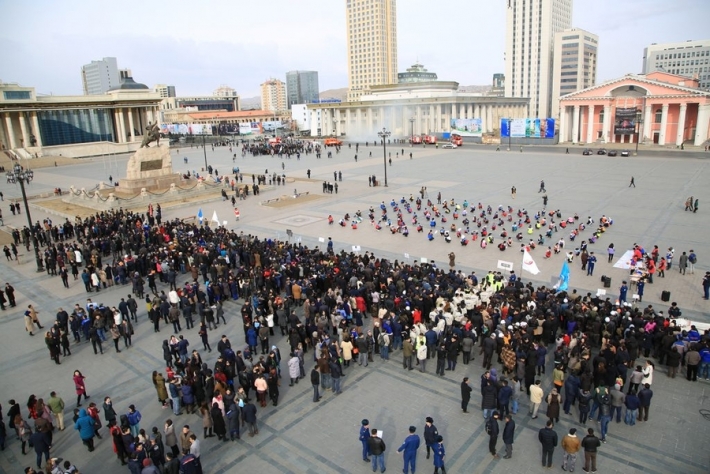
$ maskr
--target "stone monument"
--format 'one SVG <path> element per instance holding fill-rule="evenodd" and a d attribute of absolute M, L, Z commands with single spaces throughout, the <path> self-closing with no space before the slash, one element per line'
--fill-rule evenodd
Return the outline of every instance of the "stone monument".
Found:
<path fill-rule="evenodd" d="M 181 184 L 182 176 L 178 173 L 173 173 L 170 151 L 168 146 L 159 144 L 160 137 L 157 123 L 148 125 L 140 148 L 128 159 L 126 178 L 120 180 L 116 191 L 120 193 L 134 193 L 144 189 L 151 191 L 169 189 L 172 184 Z M 156 146 L 148 146 L 154 141 L 156 142 Z"/>

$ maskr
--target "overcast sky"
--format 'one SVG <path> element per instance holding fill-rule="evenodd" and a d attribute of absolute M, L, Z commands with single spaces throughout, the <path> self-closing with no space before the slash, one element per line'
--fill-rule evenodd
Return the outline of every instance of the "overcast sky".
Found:
<path fill-rule="evenodd" d="M 261 2 L 242 0 L 211 0 L 155 2 L 148 0 L 123 0 L 115 2 L 78 0 L 0 0 L 0 80 L 36 87 L 38 93 L 82 94 L 80 66 L 103 57 L 116 56 L 120 68 L 131 68 L 135 80 L 151 87 L 159 82 L 175 85 L 178 95 L 209 94 L 222 83 L 235 88 L 242 97 L 259 95 L 259 84 L 271 76 L 285 80 L 285 71 L 297 69 L 319 71 L 320 90 L 347 87 L 345 0 L 273 0 Z M 401 72 L 418 60 L 443 80 L 456 80 L 462 85 L 490 84 L 493 73 L 504 72 L 505 12 L 507 0 L 449 0 L 443 3 L 432 0 L 398 0 L 398 68 Z M 653 43 L 709 39 L 710 0 L 575 0 L 572 25 L 600 35 L 598 82 L 641 70 L 643 47 Z"/>

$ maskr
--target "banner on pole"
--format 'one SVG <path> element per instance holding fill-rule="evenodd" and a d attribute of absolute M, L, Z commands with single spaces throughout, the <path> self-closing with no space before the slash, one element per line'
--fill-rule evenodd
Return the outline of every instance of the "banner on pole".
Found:
<path fill-rule="evenodd" d="M 537 266 L 527 249 L 523 253 L 523 260 L 522 269 L 534 275 L 541 273 Z"/>

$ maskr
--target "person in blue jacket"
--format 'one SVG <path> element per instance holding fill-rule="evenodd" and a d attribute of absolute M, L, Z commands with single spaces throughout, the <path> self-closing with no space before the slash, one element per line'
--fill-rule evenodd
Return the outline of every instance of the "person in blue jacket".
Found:
<path fill-rule="evenodd" d="M 82 408 L 79 411 L 79 416 L 75 424 L 74 428 L 78 430 L 83 443 L 87 446 L 89 452 L 94 451 L 94 444 L 93 439 L 95 434 L 94 419 L 88 415 L 86 409 Z"/>
<path fill-rule="evenodd" d="M 440 434 L 437 437 L 436 443 L 433 447 L 434 455 L 434 459 L 433 463 L 435 468 L 434 474 L 438 474 L 441 467 L 442 474 L 446 474 L 445 461 L 444 463 L 445 453 L 445 449 L 443 443 L 443 438 Z"/>
<path fill-rule="evenodd" d="M 369 420 L 363 419 L 361 423 L 359 438 L 361 442 L 362 446 L 362 457 L 364 462 L 370 462 L 368 440 L 370 436 L 369 424 Z"/>
<path fill-rule="evenodd" d="M 411 425 L 409 428 L 409 435 L 398 449 L 398 452 L 403 452 L 404 464 L 403 470 L 404 474 L 408 474 L 410 466 L 411 468 L 412 474 L 414 474 L 416 470 L 416 459 L 417 451 L 420 445 L 420 437 L 415 434 L 417 428 Z"/>
<path fill-rule="evenodd" d="M 247 342 L 250 349 L 252 353 L 256 353 L 257 345 L 258 341 L 257 337 L 257 333 L 256 329 L 252 326 L 250 326 L 248 330 L 246 335 L 247 337 Z"/>
<path fill-rule="evenodd" d="M 129 407 L 129 411 L 126 415 L 128 420 L 130 431 L 132 436 L 137 437 L 139 433 L 140 429 L 140 423 L 142 416 L 140 412 L 136 410 L 135 405 L 131 404 Z"/>

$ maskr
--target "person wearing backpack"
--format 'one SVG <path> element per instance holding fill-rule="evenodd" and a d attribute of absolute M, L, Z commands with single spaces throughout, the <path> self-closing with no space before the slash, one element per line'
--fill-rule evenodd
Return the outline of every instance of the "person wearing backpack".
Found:
<path fill-rule="evenodd" d="M 693 249 L 692 251 L 692 248 L 689 252 L 688 259 L 688 270 L 689 268 L 691 274 L 694 274 L 694 267 L 697 262 L 697 257 Z"/>
<path fill-rule="evenodd" d="M 611 399 L 608 391 L 601 394 L 599 398 L 599 420 L 601 428 L 601 441 L 606 444 L 606 434 L 608 430 L 608 426 L 611 420 Z"/>

